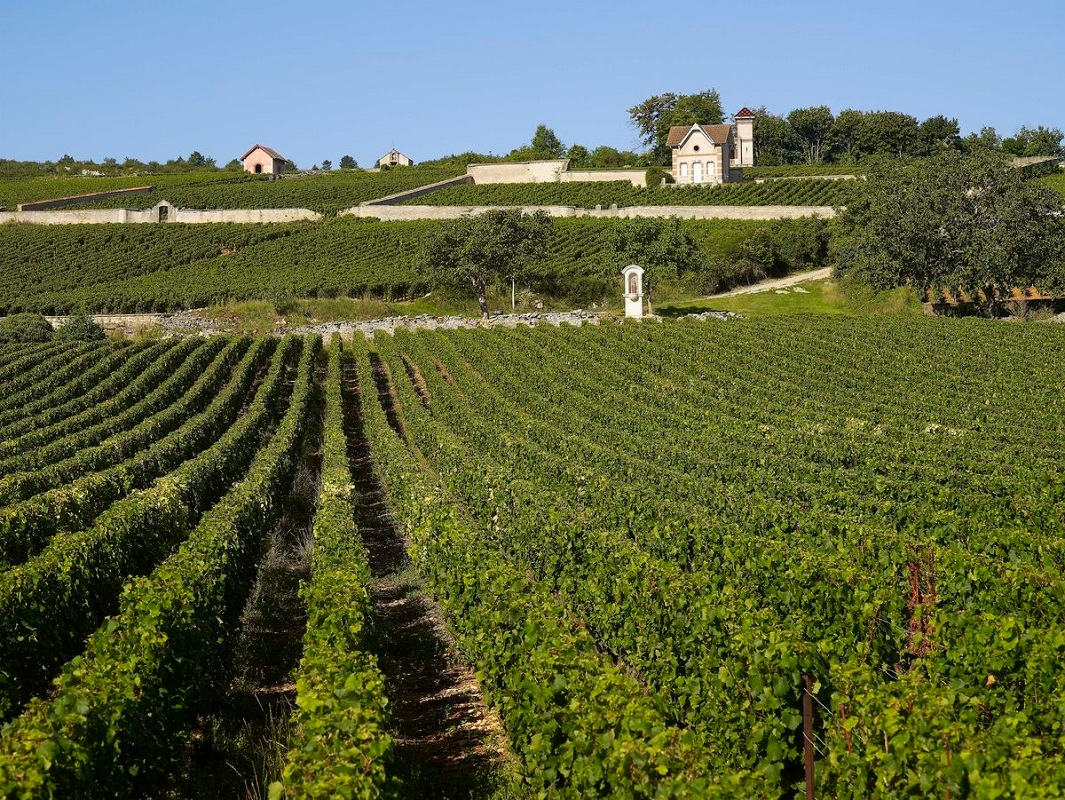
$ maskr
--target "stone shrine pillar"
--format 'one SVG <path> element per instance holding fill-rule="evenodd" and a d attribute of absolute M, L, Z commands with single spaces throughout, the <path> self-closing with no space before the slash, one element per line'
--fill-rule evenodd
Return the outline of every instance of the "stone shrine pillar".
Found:
<path fill-rule="evenodd" d="M 634 264 L 626 267 L 622 272 L 625 283 L 624 293 L 625 303 L 625 317 L 640 318 L 644 317 L 643 308 L 643 279 L 644 269 Z"/>

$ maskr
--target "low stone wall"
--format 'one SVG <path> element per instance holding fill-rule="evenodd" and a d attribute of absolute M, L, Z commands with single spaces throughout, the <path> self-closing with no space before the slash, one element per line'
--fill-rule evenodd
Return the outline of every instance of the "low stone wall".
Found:
<path fill-rule="evenodd" d="M 615 170 L 574 170 L 560 173 L 560 182 L 593 182 L 616 181 L 628 181 L 635 187 L 643 189 L 646 185 L 646 170 L 622 169 Z"/>
<path fill-rule="evenodd" d="M 0 224 L 10 222 L 47 225 L 141 223 L 158 223 L 158 212 L 153 209 L 142 210 L 114 209 L 79 209 L 73 210 L 0 212 Z M 306 220 L 315 221 L 321 219 L 322 215 L 307 209 L 242 209 L 204 210 L 171 208 L 166 223 L 183 223 L 187 224 L 227 222 L 232 223 L 280 223 Z"/>
<path fill-rule="evenodd" d="M 53 199 L 36 201 L 19 204 L 15 210 L 20 211 L 35 211 L 59 208 L 80 203 L 97 201 L 126 196 L 149 193 L 154 190 L 154 186 L 144 186 L 122 189 L 111 190 Z"/>
<path fill-rule="evenodd" d="M 128 335 L 134 335 L 147 329 L 156 328 L 161 328 L 168 315 L 160 314 L 95 314 L 90 316 L 93 320 L 107 331 L 120 331 Z M 72 317 L 66 316 L 46 316 L 46 318 L 53 327 L 58 329 L 69 322 Z"/>
<path fill-rule="evenodd" d="M 820 206 L 639 206 L 599 209 L 586 209 L 569 206 L 420 206 L 416 205 L 394 206 L 375 206 L 356 207 L 340 213 L 366 218 L 375 218 L 385 221 L 408 221 L 428 219 L 443 220 L 475 215 L 502 208 L 518 208 L 526 214 L 544 210 L 549 216 L 562 218 L 573 217 L 613 219 L 643 217 L 694 219 L 719 219 L 762 220 L 785 219 L 813 216 L 831 218 L 836 215 L 835 208 Z"/>

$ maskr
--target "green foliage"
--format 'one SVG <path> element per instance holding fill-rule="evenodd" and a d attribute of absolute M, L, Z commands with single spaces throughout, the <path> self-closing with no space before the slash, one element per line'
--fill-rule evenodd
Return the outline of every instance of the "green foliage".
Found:
<path fill-rule="evenodd" d="M 171 759 L 225 674 L 225 652 L 251 584 L 266 535 L 278 515 L 307 424 L 314 363 L 320 342 L 311 339 L 303 350 L 287 410 L 267 444 L 252 447 L 243 481 L 225 480 L 220 501 L 201 518 L 179 549 L 148 576 L 132 580 L 123 592 L 119 613 L 89 639 L 84 653 L 57 678 L 54 700 L 35 700 L 19 720 L 7 729 L 0 751 L 0 791 L 9 794 L 15 786 L 54 795 L 76 795 L 88 785 L 109 794 L 141 795 L 167 774 Z M 43 746 L 50 754 L 43 765 L 37 754 Z"/>
<path fill-rule="evenodd" d="M 871 169 L 859 195 L 848 206 L 840 220 L 840 240 L 837 250 L 837 272 L 867 281 L 876 289 L 907 285 L 921 293 L 942 288 L 982 291 L 992 305 L 1013 287 L 1033 285 L 1053 291 L 1065 284 L 1065 224 L 1060 215 L 1061 199 L 1037 182 L 1026 181 L 1019 173 L 993 156 L 945 154 L 926 161 L 904 164 L 885 162 Z"/>
<path fill-rule="evenodd" d="M 356 169 L 358 166 L 356 160 L 351 155 L 345 155 L 340 158 L 339 165 L 339 169 Z"/>
<path fill-rule="evenodd" d="M 88 314 L 79 314 L 70 319 L 56 331 L 55 338 L 65 340 L 94 341 L 106 339 L 105 330 Z"/>
<path fill-rule="evenodd" d="M 653 164 L 669 164 L 670 152 L 666 143 L 670 127 L 697 124 L 720 124 L 724 119 L 719 93 L 712 88 L 700 93 L 687 95 L 670 92 L 653 96 L 629 109 L 630 119 L 639 132 L 642 142 L 651 149 Z"/>
<path fill-rule="evenodd" d="M 539 124 L 534 133 L 531 143 L 531 149 L 534 159 L 554 159 L 561 158 L 565 150 L 564 146 L 552 129 L 543 124 Z"/>
<path fill-rule="evenodd" d="M 371 434 L 389 477 L 393 507 L 454 618 L 461 645 L 469 648 L 531 778 L 529 794 L 642 796 L 645 784 L 587 785 L 585 754 L 593 747 L 578 716 L 590 703 L 612 718 L 614 693 L 592 694 L 566 674 L 549 694 L 538 670 L 563 665 L 539 656 L 543 592 L 616 663 L 640 679 L 644 704 L 628 708 L 629 720 L 664 700 L 674 722 L 704 740 L 702 775 L 745 782 L 745 796 L 793 796 L 788 775 L 800 774 L 801 675 L 814 676 L 819 794 L 848 797 L 919 796 L 948 785 L 957 797 L 976 785 L 983 796 L 1056 796 L 1065 778 L 1058 703 L 1063 650 L 1059 500 L 1060 434 L 1050 433 L 1060 412 L 1054 356 L 1065 340 L 1057 326 L 995 326 L 913 318 L 871 319 L 807 316 L 771 320 L 399 335 L 379 343 L 393 376 L 403 376 L 402 357 L 417 363 L 433 397 L 432 411 L 423 409 L 407 379 L 393 378 L 408 445 L 379 421 Z M 512 624 L 508 612 L 517 601 L 491 582 L 499 563 L 520 587 L 526 611 Z M 529 747 L 529 728 L 554 733 L 546 756 Z M 602 772 L 610 776 L 610 751 L 598 752 Z M 550 767 L 572 754 L 573 771 Z M 604 674 L 587 661 L 586 676 Z"/>
<path fill-rule="evenodd" d="M 1065 156 L 1065 146 L 1062 142 L 1065 135 L 1061 130 L 1056 128 L 1050 129 L 1040 125 L 1033 129 L 1022 126 L 1016 135 L 1002 140 L 1001 145 L 1002 152 L 1019 157 L 1042 156 Z"/>
<path fill-rule="evenodd" d="M 0 343 L 24 343 L 45 342 L 51 340 L 55 332 L 50 323 L 41 314 L 27 313 L 18 313 L 0 320 Z"/>
<path fill-rule="evenodd" d="M 371 606 L 368 588 L 371 577 L 367 553 L 354 523 L 354 491 L 348 466 L 347 441 L 343 427 L 342 354 L 339 337 L 335 337 L 330 348 L 326 395 L 321 490 L 314 522 L 313 579 L 301 589 L 308 616 L 302 657 L 296 677 L 298 709 L 282 782 L 271 790 L 303 798 L 359 797 L 372 798 L 385 796 L 390 784 L 385 771 L 394 743 L 387 732 L 388 712 L 383 680 L 372 655 L 366 652 Z"/>
<path fill-rule="evenodd" d="M 805 160 L 807 164 L 820 164 L 824 159 L 827 144 L 834 122 L 834 117 L 827 105 L 809 108 L 795 109 L 788 114 L 787 121 L 802 142 Z"/>
<path fill-rule="evenodd" d="M 644 269 L 643 283 L 649 304 L 652 290 L 663 282 L 690 272 L 701 272 L 705 265 L 705 259 L 694 240 L 675 217 L 665 220 L 657 218 L 635 218 L 615 221 L 610 233 L 610 244 L 615 260 L 615 273 L 628 264 L 637 264 Z"/>
<path fill-rule="evenodd" d="M 445 223 L 419 256 L 419 268 L 433 285 L 472 289 L 478 300 L 483 317 L 488 315 L 486 300 L 487 287 L 523 275 L 527 268 L 544 257 L 554 221 L 542 210 L 528 216 L 517 209 L 495 210 Z"/>
<path fill-rule="evenodd" d="M 667 184 L 673 184 L 675 182 L 671 173 L 661 167 L 652 166 L 648 168 L 645 173 L 645 186 L 652 189 L 661 187 Z"/>
<path fill-rule="evenodd" d="M 590 208 L 615 204 L 619 206 L 783 205 L 830 206 L 845 204 L 852 188 L 846 181 L 791 179 L 793 180 L 697 185 L 691 184 L 649 188 L 635 187 L 628 181 L 508 184 L 469 184 L 447 187 L 412 200 L 409 204 L 430 205 L 562 205 Z"/>

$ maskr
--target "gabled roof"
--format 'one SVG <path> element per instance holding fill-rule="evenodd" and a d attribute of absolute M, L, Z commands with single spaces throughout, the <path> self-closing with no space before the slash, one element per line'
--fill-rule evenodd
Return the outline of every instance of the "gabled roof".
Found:
<path fill-rule="evenodd" d="M 693 124 L 689 126 L 674 126 L 670 128 L 666 144 L 670 147 L 677 147 L 683 144 L 690 134 L 697 129 L 702 131 L 714 144 L 722 145 L 727 142 L 732 130 L 731 125 L 726 124 L 704 125 Z"/>
<path fill-rule="evenodd" d="M 257 143 L 245 153 L 239 160 L 243 161 L 253 152 L 257 149 L 261 149 L 267 153 L 273 159 L 288 163 L 288 160 L 272 149 Z"/>
<path fill-rule="evenodd" d="M 754 118 L 755 116 L 753 112 L 747 107 L 744 107 L 734 115 L 734 119 L 749 118 Z"/>
<path fill-rule="evenodd" d="M 393 148 L 384 155 L 378 161 L 382 160 L 394 154 L 394 155 L 401 156 L 409 160 L 409 157 L 394 148 Z"/>

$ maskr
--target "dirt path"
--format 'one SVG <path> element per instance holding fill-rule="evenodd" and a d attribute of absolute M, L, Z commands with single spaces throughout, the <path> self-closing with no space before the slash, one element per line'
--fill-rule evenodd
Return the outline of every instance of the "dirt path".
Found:
<path fill-rule="evenodd" d="M 473 671 L 463 662 L 445 628 L 439 607 L 426 595 L 422 579 L 409 560 L 404 540 L 388 515 L 383 490 L 373 472 L 371 458 L 362 427 L 361 404 L 354 364 L 345 364 L 345 423 L 353 482 L 359 499 L 357 522 L 368 549 L 372 574 L 371 595 L 374 604 L 375 650 L 385 677 L 393 716 L 393 735 L 396 740 L 396 773 L 403 781 L 406 798 L 464 798 L 492 796 L 502 779 L 506 753 L 505 737 L 499 718 L 487 707 Z"/>
<path fill-rule="evenodd" d="M 831 267 L 790 275 L 782 278 L 765 281 L 753 285 L 736 288 L 730 291 L 709 296 L 703 299 L 716 299 L 786 288 L 808 281 L 823 280 L 831 278 Z"/>

